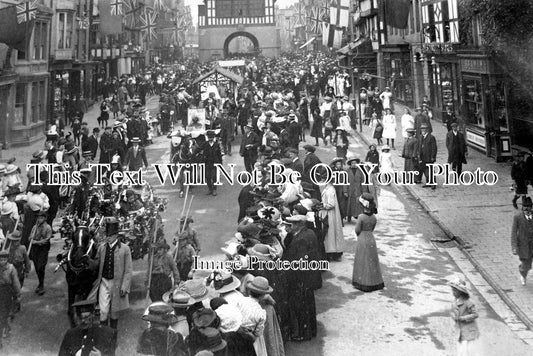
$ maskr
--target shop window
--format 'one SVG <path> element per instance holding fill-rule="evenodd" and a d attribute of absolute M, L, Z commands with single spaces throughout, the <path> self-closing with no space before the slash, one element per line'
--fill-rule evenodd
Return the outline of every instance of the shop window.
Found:
<path fill-rule="evenodd" d="M 13 123 L 15 126 L 19 125 L 23 125 L 25 120 L 25 110 L 26 88 L 26 84 L 22 83 L 16 84 L 15 106 L 14 119 Z"/>
<path fill-rule="evenodd" d="M 483 105 L 481 82 L 479 79 L 464 79 L 463 86 L 465 94 L 465 109 L 466 121 L 468 124 L 475 125 L 481 127 L 485 127 L 485 115 Z"/>
<path fill-rule="evenodd" d="M 35 123 L 39 121 L 39 82 L 34 82 L 33 84 L 32 82 L 31 97 L 31 123 Z"/>
<path fill-rule="evenodd" d="M 59 12 L 58 15 L 58 22 L 57 37 L 58 49 L 68 49 L 72 48 L 73 21 L 73 13 L 69 12 L 70 13 L 64 12 Z"/>

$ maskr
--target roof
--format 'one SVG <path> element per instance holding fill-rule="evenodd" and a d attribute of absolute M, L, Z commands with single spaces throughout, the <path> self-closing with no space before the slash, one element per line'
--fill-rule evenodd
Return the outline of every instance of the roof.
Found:
<path fill-rule="evenodd" d="M 217 73 L 232 80 L 233 81 L 239 83 L 237 84 L 242 84 L 244 80 L 244 78 L 237 74 L 229 70 L 219 67 L 215 67 L 215 68 L 197 78 L 192 84 L 196 84 L 202 81 L 206 78 L 216 73 Z"/>

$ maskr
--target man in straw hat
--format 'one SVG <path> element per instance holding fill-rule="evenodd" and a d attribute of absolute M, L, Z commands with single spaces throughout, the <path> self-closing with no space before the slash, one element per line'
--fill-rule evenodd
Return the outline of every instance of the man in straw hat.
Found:
<path fill-rule="evenodd" d="M 107 242 L 100 245 L 97 252 L 97 264 L 99 268 L 98 280 L 95 284 L 98 288 L 98 297 L 100 312 L 100 320 L 102 324 L 108 323 L 108 317 L 111 328 L 118 329 L 118 312 L 129 308 L 129 300 L 128 295 L 130 291 L 132 272 L 132 262 L 131 251 L 128 245 L 122 243 L 118 240 L 119 224 L 115 218 L 109 217 L 106 223 L 106 236 Z M 93 295 L 95 291 L 90 293 Z"/>
<path fill-rule="evenodd" d="M 520 261 L 519 269 L 521 284 L 525 286 L 528 273 L 531 268 L 533 259 L 533 225 L 532 200 L 530 197 L 526 197 L 523 201 L 522 208 L 522 212 L 516 213 L 513 218 L 511 237 L 511 246 L 513 255 L 517 255 L 519 257 Z"/>
<path fill-rule="evenodd" d="M 156 243 L 152 246 L 155 252 L 153 258 L 151 273 L 151 278 L 149 278 L 148 274 L 151 270 L 147 269 L 146 284 L 148 283 L 148 279 L 150 279 L 150 298 L 152 302 L 161 301 L 163 294 L 172 288 L 172 277 L 174 280 L 174 284 L 178 285 L 180 281 L 180 275 L 177 268 L 176 263 L 168 251 L 169 251 L 170 247 L 164 240 Z"/>
<path fill-rule="evenodd" d="M 105 325 L 100 324 L 95 314 L 96 302 L 85 300 L 72 304 L 73 308 L 76 308 L 81 319 L 79 325 L 68 330 L 65 334 L 59 350 L 59 356 L 92 355 L 96 354 L 104 356 L 114 356 L 117 345 L 117 331 Z"/>
<path fill-rule="evenodd" d="M 10 328 L 8 320 L 12 310 L 13 301 L 19 302 L 21 288 L 15 267 L 8 262 L 9 254 L 8 250 L 0 250 L 0 285 L 2 286 L 0 289 L 0 350 L 2 347 L 2 339 L 3 335 L 9 335 Z"/>
<path fill-rule="evenodd" d="M 137 352 L 141 354 L 160 356 L 169 356 L 174 355 L 179 356 L 183 356 L 187 355 L 187 348 L 184 339 L 182 335 L 171 330 L 169 327 L 176 322 L 178 318 L 174 313 L 174 309 L 169 305 L 163 302 L 157 302 L 151 304 L 148 309 L 148 314 L 142 316 L 142 319 L 149 322 L 149 328 L 144 330 L 138 342 Z"/>
<path fill-rule="evenodd" d="M 142 140 L 138 137 L 133 137 L 131 141 L 132 145 L 128 150 L 125 157 L 124 162 L 124 170 L 128 169 L 131 171 L 137 171 L 143 167 L 148 168 L 148 164 L 144 148 L 139 146 Z"/>

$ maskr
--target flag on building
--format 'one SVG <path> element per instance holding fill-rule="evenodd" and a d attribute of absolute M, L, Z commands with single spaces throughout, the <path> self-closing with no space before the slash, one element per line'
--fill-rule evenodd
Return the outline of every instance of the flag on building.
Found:
<path fill-rule="evenodd" d="M 401 29 L 406 29 L 408 26 L 408 22 L 411 4 L 411 0 L 384 0 L 385 12 L 385 17 L 387 25 L 393 27 Z"/>
<path fill-rule="evenodd" d="M 343 31 L 341 28 L 337 28 L 335 25 L 328 23 L 323 23 L 323 31 L 322 33 L 323 45 L 330 48 L 341 48 Z"/>
<path fill-rule="evenodd" d="M 136 0 L 124 0 L 124 25 L 130 29 L 133 29 L 137 27 L 139 23 L 139 19 L 142 13 L 143 4 Z"/>
<path fill-rule="evenodd" d="M 110 10 L 111 15 L 115 16 L 119 16 L 124 15 L 123 8 L 123 4 L 122 0 L 111 0 L 110 2 L 111 12 Z"/>
<path fill-rule="evenodd" d="M 117 1 L 118 0 L 98 0 L 98 6 L 100 21 L 100 32 L 105 35 L 109 35 L 118 34 L 122 33 L 122 29 L 123 15 L 113 15 L 111 3 Z M 117 10 L 115 7 L 115 14 Z M 122 9 L 122 6 L 119 7 Z"/>
<path fill-rule="evenodd" d="M 350 0 L 331 0 L 330 7 L 330 23 L 338 27 L 348 27 L 349 23 L 350 9 Z"/>
<path fill-rule="evenodd" d="M 17 11 L 17 22 L 20 24 L 24 23 L 28 23 L 32 20 L 35 19 L 37 12 L 37 0 L 29 0 L 31 1 L 26 1 L 16 5 Z"/>
<path fill-rule="evenodd" d="M 294 8 L 295 10 L 293 17 L 294 17 L 295 21 L 294 20 L 295 27 L 306 26 L 307 11 L 305 6 L 304 4 L 300 2 L 296 4 Z"/>
<path fill-rule="evenodd" d="M 0 43 L 4 43 L 8 46 L 21 51 L 26 51 L 27 47 L 27 36 L 31 36 L 33 28 L 34 17 L 29 17 L 30 21 L 19 23 L 17 4 L 6 7 L 0 9 Z"/>
<path fill-rule="evenodd" d="M 149 41 L 154 40 L 157 36 L 156 32 L 157 20 L 157 13 L 150 11 L 145 11 L 143 15 L 140 18 L 140 25 L 139 29 L 144 40 Z"/>
<path fill-rule="evenodd" d="M 322 23 L 324 20 L 325 13 L 323 7 L 313 7 L 310 15 L 308 18 L 308 31 L 309 33 L 318 34 L 322 34 Z"/>

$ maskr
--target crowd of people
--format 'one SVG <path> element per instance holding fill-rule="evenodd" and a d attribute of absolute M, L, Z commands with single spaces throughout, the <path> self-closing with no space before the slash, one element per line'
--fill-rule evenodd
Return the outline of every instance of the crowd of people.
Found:
<path fill-rule="evenodd" d="M 22 308 L 19 301 L 21 286 L 33 263 L 39 282 L 35 294 L 45 294 L 44 279 L 55 217 L 70 213 L 83 217 L 94 176 L 88 164 L 95 162 L 112 164 L 109 174 L 117 170 L 135 171 L 148 167 L 145 149 L 154 134 L 167 134 L 171 138 L 173 163 L 205 163 L 207 195 L 217 195 L 214 165 L 231 155 L 235 140 L 240 137 L 239 153 L 248 172 L 257 171 L 259 180 L 242 187 L 238 197 L 239 211 L 235 236 L 221 248 L 227 261 L 240 266 L 232 271 L 216 270 L 206 279 L 195 276 L 193 261 L 200 251 L 201 240 L 193 226 L 194 218 L 188 214 L 182 215 L 174 240 L 175 250 L 164 238 L 151 245 L 150 267 L 146 272 L 146 283 L 152 303 L 141 317 L 149 325 L 139 338 L 137 350 L 141 354 L 164 355 L 240 355 L 275 356 L 284 355 L 284 343 L 307 341 L 317 336 L 315 292 L 322 287 L 323 262 L 334 263 L 341 260 L 345 251 L 343 225 L 352 222 L 358 237 L 353 267 L 352 286 L 367 293 L 385 288 L 373 231 L 377 222 L 379 187 L 375 181 L 375 174 L 394 169 L 389 151 L 395 149 L 396 123 L 390 89 L 361 90 L 364 122 L 372 126 L 379 145 L 386 139 L 380 154 L 373 144 L 364 160 L 349 153 L 348 137 L 356 122 L 356 110 L 349 100 L 352 90 L 347 73 L 335 66 L 335 60 L 323 54 L 305 56 L 289 54 L 278 58 L 255 58 L 239 71 L 243 78 L 242 85 L 213 87 L 202 93 L 193 83 L 195 78 L 213 68 L 214 63 L 202 64 L 190 60 L 174 65 L 153 67 L 138 76 L 124 76 L 105 85 L 98 124 L 91 133 L 80 112 L 74 113 L 70 133 L 59 122 L 48 131 L 44 150 L 34 153 L 32 163 L 57 163 L 58 170 L 82 172 L 82 187 L 48 185 L 48 173 L 39 174 L 43 184 L 32 184 L 35 173 L 28 172 L 28 185 L 23 189 L 21 170 L 12 163 L 0 168 L 4 197 L 1 220 L 4 237 L 0 254 L 3 283 L 10 288 L 0 288 L 0 327 L 9 331 L 9 319 Z M 59 355 L 75 355 L 84 350 L 112 356 L 116 349 L 119 312 L 128 308 L 132 275 L 132 250 L 120 239 L 118 216 L 108 216 L 92 265 L 97 274 L 96 289 L 84 300 L 73 304 L 80 323 L 66 333 Z M 436 141 L 431 135 L 431 121 L 427 113 L 417 111 L 415 118 L 403 117 L 405 170 L 427 171 L 425 165 L 436 161 Z M 249 261 L 299 263 L 303 261 L 317 268 L 277 270 L 256 268 Z M 126 190 L 121 205 L 127 212 L 140 209 L 144 204 L 133 188 Z M 321 141 L 336 148 L 336 157 L 324 164 L 315 152 Z M 146 95 L 159 94 L 159 112 L 155 119 L 145 110 Z M 373 185 L 365 185 L 359 164 L 378 164 L 372 173 Z M 329 170 L 345 173 L 349 184 L 337 184 L 328 179 Z M 186 184 L 183 170 L 178 181 L 180 198 L 187 197 L 190 186 Z M 459 145 L 457 124 L 450 123 L 450 148 Z M 188 116 L 189 108 L 205 108 L 206 120 Z M 307 130 L 316 141 L 300 147 Z M 271 181 L 273 171 L 281 172 L 285 182 Z M 461 165 L 455 152 L 450 163 Z M 289 179 L 298 171 L 300 179 Z"/>

